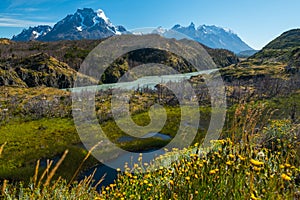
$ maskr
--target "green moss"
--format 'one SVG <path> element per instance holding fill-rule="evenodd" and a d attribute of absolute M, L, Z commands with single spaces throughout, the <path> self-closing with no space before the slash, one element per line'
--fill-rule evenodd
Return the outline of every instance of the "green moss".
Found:
<path fill-rule="evenodd" d="M 52 158 L 62 153 L 66 149 L 70 148 L 71 145 L 79 143 L 80 141 L 73 123 L 71 119 L 43 119 L 41 120 L 26 122 L 11 122 L 0 127 L 0 144 L 7 142 L 0 161 L 0 177 L 4 178 L 15 179 L 28 177 L 32 173 L 36 160 L 44 158 Z"/>

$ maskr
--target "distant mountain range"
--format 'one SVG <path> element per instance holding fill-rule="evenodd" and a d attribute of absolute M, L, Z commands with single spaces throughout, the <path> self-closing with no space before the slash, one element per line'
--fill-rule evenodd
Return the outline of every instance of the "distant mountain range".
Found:
<path fill-rule="evenodd" d="M 196 28 L 194 23 L 192 22 L 189 26 L 185 27 L 178 24 L 174 26 L 171 30 L 167 30 L 163 31 L 162 29 L 157 30 L 156 32 L 167 36 L 168 35 L 175 31 L 183 34 L 188 36 L 193 39 L 211 48 L 226 49 L 234 52 L 235 53 L 239 53 L 245 51 L 252 51 L 253 49 L 243 41 L 239 37 L 239 36 L 229 29 L 219 27 L 212 25 L 211 26 L 207 25 L 202 25 L 197 28 Z"/>
<path fill-rule="evenodd" d="M 29 29 L 25 29 L 19 34 L 13 37 L 12 40 L 17 41 L 28 41 L 32 40 L 45 41 L 72 40 L 89 39 L 97 39 L 106 38 L 114 35 L 118 35 L 128 33 L 124 27 L 120 26 L 114 26 L 106 16 L 102 10 L 95 11 L 89 8 L 85 8 L 83 9 L 78 9 L 75 14 L 66 16 L 64 19 L 55 24 L 53 28 L 49 26 L 44 26 L 30 27 Z"/>
<path fill-rule="evenodd" d="M 132 34 L 122 26 L 114 26 L 106 16 L 102 10 L 95 11 L 89 8 L 85 8 L 83 9 L 79 9 L 73 14 L 67 16 L 52 27 L 44 25 L 25 29 L 19 34 L 13 37 L 12 40 L 17 41 L 28 41 L 32 40 L 45 41 L 74 40 L 89 39 L 101 39 L 116 35 L 127 34 Z M 232 31 L 221 27 L 202 25 L 196 28 L 193 22 L 187 28 L 180 25 L 175 25 L 172 29 L 168 30 L 160 28 L 156 29 L 154 32 L 162 35 L 167 34 L 171 31 L 176 31 L 186 35 L 191 38 L 211 48 L 226 49 L 238 53 L 245 51 L 253 51 L 253 49 L 239 38 L 239 36 Z"/>

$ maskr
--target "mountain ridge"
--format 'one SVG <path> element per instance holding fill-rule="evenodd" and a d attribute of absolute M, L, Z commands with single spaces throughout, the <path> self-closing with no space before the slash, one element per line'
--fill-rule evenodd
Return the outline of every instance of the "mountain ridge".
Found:
<path fill-rule="evenodd" d="M 220 27 L 213 25 L 200 25 L 197 29 L 195 25 L 192 21 L 189 26 L 185 27 L 178 24 L 172 27 L 171 30 L 173 30 L 182 33 L 203 44 L 211 48 L 226 49 L 227 49 L 236 53 L 249 50 L 255 50 L 252 48 L 247 44 L 235 33 L 232 30 Z"/>
<path fill-rule="evenodd" d="M 17 35 L 12 38 L 13 41 L 28 41 L 32 40 L 45 41 L 74 40 L 87 39 L 100 39 L 109 37 L 115 35 L 120 35 L 124 33 L 128 33 L 126 29 L 122 26 L 114 26 L 111 22 L 106 16 L 103 10 L 99 9 L 96 11 L 90 8 L 84 8 L 82 9 L 78 9 L 74 14 L 70 14 L 58 22 L 52 27 L 44 25 L 33 27 L 28 28 L 30 29 L 24 29 L 21 33 Z"/>
<path fill-rule="evenodd" d="M 283 63 L 288 65 L 288 67 L 295 67 L 299 69 L 300 67 L 300 29 L 293 29 L 283 33 L 278 37 L 273 40 L 264 47 L 263 49 L 252 56 L 248 59 L 253 59 L 257 60 L 261 63 Z"/>
<path fill-rule="evenodd" d="M 125 34 L 132 34 L 124 28 L 126 27 L 113 25 L 109 18 L 105 15 L 104 11 L 100 9 L 96 11 L 90 8 L 85 8 L 79 9 L 73 14 L 70 14 L 58 22 L 52 27 L 44 25 L 35 27 L 29 27 L 28 29 L 24 29 L 20 34 L 13 36 L 12 41 L 29 41 L 33 40 L 42 41 L 77 40 L 86 39 L 103 39 L 111 36 Z M 207 25 L 202 25 L 197 28 L 193 22 L 188 27 L 184 27 L 178 24 L 174 26 L 169 30 L 165 30 L 161 28 L 158 28 L 156 34 L 167 34 L 168 31 L 175 31 L 182 33 L 206 46 L 211 48 L 226 49 L 237 53 L 248 50 L 254 50 L 239 38 L 239 36 L 229 29 L 218 27 L 214 25 L 209 26 Z"/>

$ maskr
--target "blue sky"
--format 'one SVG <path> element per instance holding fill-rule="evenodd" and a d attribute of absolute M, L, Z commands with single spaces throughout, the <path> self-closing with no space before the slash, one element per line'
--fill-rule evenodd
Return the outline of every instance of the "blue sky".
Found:
<path fill-rule="evenodd" d="M 165 28 L 171 28 L 174 24 L 189 25 L 192 21 L 198 26 L 204 24 L 211 25 L 215 25 L 232 29 L 236 33 L 247 43 L 255 49 L 259 49 L 286 30 L 300 27 L 299 13 L 300 7 L 300 0 L 294 0 L 218 0 L 141 0 L 58 0 L 2 0 L 0 6 L 0 37 L 6 37 L 11 38 L 14 34 L 18 34 L 23 28 L 43 24 L 48 24 L 52 25 L 69 14 L 74 13 L 77 9 L 86 7 L 96 9 L 101 8 L 115 25 L 122 25 L 129 29 L 163 26 Z"/>

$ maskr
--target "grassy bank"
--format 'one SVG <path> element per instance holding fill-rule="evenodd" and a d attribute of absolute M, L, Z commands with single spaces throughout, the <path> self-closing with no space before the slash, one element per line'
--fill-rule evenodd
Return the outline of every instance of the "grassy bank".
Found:
<path fill-rule="evenodd" d="M 234 106 L 228 110 L 227 123 L 222 135 L 224 140 L 217 141 L 211 153 L 195 155 L 195 147 L 182 151 L 175 150 L 166 156 L 182 155 L 165 168 L 165 164 L 153 166 L 157 170 L 144 174 L 132 175 L 133 169 L 118 178 L 117 182 L 99 193 L 92 187 L 90 178 L 87 182 L 78 183 L 74 182 L 70 191 L 68 183 L 87 153 L 79 144 L 80 140 L 71 119 L 54 118 L 31 121 L 13 121 L 0 127 L 0 143 L 5 144 L 0 161 L 0 175 L 2 179 L 10 180 L 11 184 L 2 182 L 3 194 L 7 197 L 22 194 L 24 198 L 28 195 L 35 198 L 46 199 L 51 196 L 55 199 L 59 199 L 58 192 L 65 198 L 74 199 L 82 194 L 83 199 L 96 198 L 103 199 L 137 198 L 141 195 L 150 199 L 162 198 L 185 199 L 184 197 L 195 198 L 216 198 L 220 196 L 251 199 L 292 199 L 299 193 L 299 157 L 300 153 L 299 144 L 299 125 L 295 125 L 299 120 L 299 108 L 291 105 L 299 105 L 299 94 L 297 93 L 285 98 L 276 98 L 251 103 L 241 106 Z M 40 159 L 42 164 L 38 176 L 41 176 L 46 166 L 46 158 L 53 158 L 55 166 L 65 149 L 69 149 L 69 153 L 56 172 L 53 181 L 62 176 L 62 180 L 54 181 L 50 188 L 40 183 L 39 187 L 27 186 L 35 171 L 36 161 Z M 166 107 L 168 118 L 166 125 L 160 132 L 173 137 L 176 133 L 181 117 L 179 107 Z M 164 146 L 167 141 L 150 139 L 120 143 L 121 148 L 139 151 L 143 149 Z M 100 125 L 114 142 L 125 133 L 117 127 L 114 121 L 108 121 Z M 198 131 L 198 137 L 195 141 L 200 141 L 210 120 L 210 108 L 200 108 L 201 118 L 200 126 L 205 128 Z M 145 112 L 131 116 L 134 122 L 143 126 L 150 122 L 149 114 Z M 83 167 L 91 166 L 97 162 L 91 157 Z M 295 123 L 290 120 L 281 120 L 290 118 L 291 112 L 295 112 Z M 11 180 L 25 180 L 23 185 Z M 161 159 L 168 160 L 169 156 Z"/>
<path fill-rule="evenodd" d="M 24 180 L 28 181 L 34 172 L 34 166 L 39 159 L 45 168 L 46 160 L 51 159 L 57 160 L 67 148 L 70 150 L 67 158 L 63 163 L 57 174 L 67 179 L 70 179 L 87 152 L 80 144 L 81 142 L 72 119 L 64 118 L 55 118 L 49 119 L 45 119 L 30 121 L 11 121 L 8 123 L 0 126 L 0 144 L 6 143 L 0 162 L 0 177 L 4 179 L 17 180 Z M 122 148 L 134 151 L 138 151 L 163 147 L 170 141 L 164 141 L 157 138 L 146 138 L 128 142 L 119 143 Z M 180 120 L 180 108 L 176 108 L 168 107 L 166 110 L 168 117 L 167 123 L 160 132 L 173 137 L 177 133 Z M 114 121 L 109 121 L 101 124 L 102 129 L 112 141 L 116 143 L 119 138 L 126 134 L 118 127 Z M 147 111 L 133 116 L 133 120 L 138 124 L 143 126 L 148 124 L 150 119 Z M 207 127 L 209 122 L 209 109 L 201 108 L 202 118 L 202 126 Z M 91 158 L 85 167 L 94 165 L 97 162 Z M 199 130 L 198 138 L 200 138 L 205 134 L 205 130 Z"/>
<path fill-rule="evenodd" d="M 273 120 L 255 135 L 250 135 L 250 129 L 244 132 L 243 138 L 247 138 L 247 142 L 235 143 L 229 138 L 221 140 L 213 141 L 210 149 L 202 149 L 197 145 L 184 150 L 174 150 L 157 159 L 154 165 L 150 164 L 137 164 L 134 169 L 127 169 L 124 174 L 120 174 L 115 183 L 110 185 L 98 192 L 91 184 L 92 176 L 79 183 L 75 182 L 69 186 L 65 180 L 54 181 L 50 184 L 46 184 L 43 179 L 40 184 L 32 183 L 27 186 L 23 184 L 10 184 L 6 182 L 2 186 L 2 194 L 4 198 L 11 199 L 17 198 L 22 199 L 122 199 L 245 199 L 251 199 L 255 200 L 262 199 L 298 199 L 300 196 L 300 178 L 299 157 L 300 151 L 299 147 L 300 143 L 299 126 L 293 124 L 288 120 Z M 139 173 L 143 167 L 147 173 Z"/>

